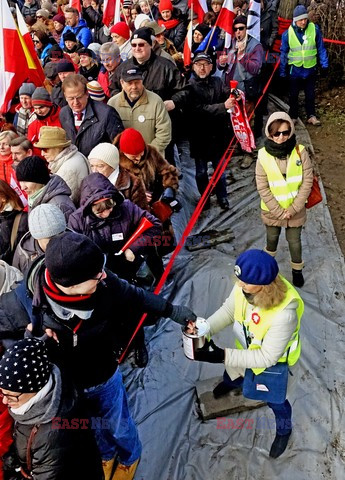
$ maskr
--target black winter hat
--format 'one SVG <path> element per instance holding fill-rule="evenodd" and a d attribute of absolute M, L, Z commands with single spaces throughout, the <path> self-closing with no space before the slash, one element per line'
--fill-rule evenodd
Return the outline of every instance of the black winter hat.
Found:
<path fill-rule="evenodd" d="M 63 35 L 63 41 L 70 41 L 77 42 L 77 39 L 75 34 L 70 30 L 67 30 Z"/>
<path fill-rule="evenodd" d="M 201 23 L 197 25 L 194 30 L 196 30 L 200 32 L 203 36 L 205 38 L 209 32 L 210 31 L 210 27 L 207 25 L 203 23 Z"/>
<path fill-rule="evenodd" d="M 70 62 L 65 60 L 61 60 L 63 61 L 59 61 L 56 65 L 57 65 L 57 73 L 66 72 L 75 72 L 75 70 L 73 64 Z"/>
<path fill-rule="evenodd" d="M 150 45 L 152 46 L 152 30 L 151 28 L 143 27 L 134 31 L 131 38 L 131 42 L 136 39 L 141 39 L 145 41 Z"/>
<path fill-rule="evenodd" d="M 236 17 L 233 22 L 233 26 L 235 26 L 237 24 L 242 24 L 247 25 L 247 17 L 244 15 L 240 15 L 236 16 Z"/>
<path fill-rule="evenodd" d="M 50 178 L 49 171 L 45 161 L 41 157 L 37 156 L 28 156 L 17 165 L 16 172 L 17 180 L 20 181 L 32 182 L 41 184 L 45 185 L 49 182 Z"/>
<path fill-rule="evenodd" d="M 101 272 L 104 266 L 105 257 L 101 250 L 94 242 L 84 235 L 71 232 L 65 232 L 52 238 L 47 247 L 45 257 L 45 263 L 52 281 L 64 287 L 68 287 L 73 286 L 94 278 Z"/>
<path fill-rule="evenodd" d="M 6 351 L 0 362 L 0 388 L 14 392 L 25 393 L 36 393 L 46 385 L 49 379 L 51 371 L 51 365 L 48 360 L 47 350 L 44 342 L 36 338 L 26 338 L 19 341 Z"/>

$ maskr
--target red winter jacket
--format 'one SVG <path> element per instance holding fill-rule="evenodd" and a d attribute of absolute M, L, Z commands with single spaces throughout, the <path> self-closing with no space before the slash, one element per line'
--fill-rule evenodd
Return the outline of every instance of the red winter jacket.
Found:
<path fill-rule="evenodd" d="M 53 126 L 62 127 L 59 119 L 60 107 L 53 105 L 51 113 L 49 116 L 42 120 L 38 119 L 38 118 L 31 123 L 28 128 L 27 138 L 33 143 L 37 142 L 39 138 L 39 131 L 42 126 Z"/>
<path fill-rule="evenodd" d="M 0 405 L 0 480 L 4 480 L 3 466 L 2 457 L 8 452 L 9 448 L 13 441 L 12 432 L 13 419 L 9 414 L 8 407 L 1 402 Z"/>
<path fill-rule="evenodd" d="M 13 171 L 12 165 L 13 163 L 12 155 L 11 154 L 7 156 L 1 156 L 0 154 L 0 179 L 8 183 L 9 185 L 10 181 L 11 175 Z"/>

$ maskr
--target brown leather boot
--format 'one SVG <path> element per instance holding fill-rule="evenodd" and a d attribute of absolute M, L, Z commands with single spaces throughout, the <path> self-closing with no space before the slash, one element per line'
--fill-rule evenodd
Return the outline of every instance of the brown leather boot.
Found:
<path fill-rule="evenodd" d="M 140 459 L 138 459 L 138 460 L 129 466 L 126 466 L 120 463 L 118 465 L 112 478 L 112 480 L 133 480 Z"/>

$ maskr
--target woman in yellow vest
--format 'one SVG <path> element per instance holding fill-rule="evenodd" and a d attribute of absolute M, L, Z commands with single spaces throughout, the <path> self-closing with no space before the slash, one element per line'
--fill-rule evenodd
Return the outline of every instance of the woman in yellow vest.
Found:
<path fill-rule="evenodd" d="M 256 167 L 256 181 L 258 192 L 261 198 L 261 216 L 266 228 L 266 252 L 275 257 L 282 226 L 286 229 L 285 234 L 288 242 L 291 259 L 293 285 L 301 287 L 305 284 L 302 272 L 304 264 L 302 258 L 301 231 L 306 221 L 306 213 L 305 204 L 310 193 L 313 181 L 313 168 L 307 151 L 304 146 L 296 143 L 294 125 L 289 115 L 284 112 L 276 112 L 269 117 L 265 130 L 266 138 L 263 148 L 259 149 Z"/>
<path fill-rule="evenodd" d="M 285 451 L 292 429 L 291 417 L 292 411 L 291 405 L 286 398 L 286 391 L 288 379 L 288 371 L 297 361 L 300 355 L 301 347 L 299 336 L 300 322 L 304 308 L 302 299 L 292 285 L 284 278 L 278 274 L 278 265 L 275 259 L 264 251 L 253 249 L 242 253 L 236 261 L 235 272 L 238 280 L 231 293 L 222 306 L 208 319 L 211 336 L 232 324 L 236 348 L 220 348 L 214 345 L 212 340 L 194 354 L 196 360 L 214 363 L 224 363 L 225 369 L 223 380 L 213 391 L 215 398 L 227 394 L 230 390 L 243 386 L 243 393 L 246 397 L 246 388 L 254 386 L 254 391 L 247 397 L 265 400 L 274 413 L 276 421 L 276 436 L 270 450 L 270 457 L 277 458 Z M 262 375 L 273 370 L 276 375 L 269 375 L 271 379 L 269 385 Z M 285 370 L 285 376 L 280 376 L 274 370 Z"/>

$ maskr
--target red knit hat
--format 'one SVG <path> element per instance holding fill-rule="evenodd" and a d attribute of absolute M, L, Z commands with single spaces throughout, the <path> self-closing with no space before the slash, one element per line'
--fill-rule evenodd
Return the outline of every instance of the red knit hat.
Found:
<path fill-rule="evenodd" d="M 167 10 L 173 11 L 173 6 L 171 0 L 160 0 L 159 5 L 159 11 L 161 12 Z"/>
<path fill-rule="evenodd" d="M 122 153 L 133 155 L 137 155 L 145 150 L 145 142 L 140 132 L 132 128 L 126 128 L 122 133 L 120 139 L 119 146 Z"/>
<path fill-rule="evenodd" d="M 118 22 L 111 27 L 110 32 L 110 33 L 114 33 L 126 39 L 127 41 L 130 37 L 130 30 L 128 26 L 125 22 Z"/>

